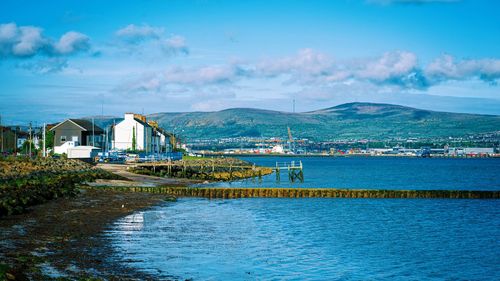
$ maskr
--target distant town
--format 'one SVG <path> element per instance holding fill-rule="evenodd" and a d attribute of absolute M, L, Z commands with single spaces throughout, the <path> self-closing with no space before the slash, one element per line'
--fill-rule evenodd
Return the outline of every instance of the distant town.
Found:
<path fill-rule="evenodd" d="M 145 161 L 178 160 L 184 155 L 197 156 L 251 155 L 352 156 L 392 156 L 437 157 L 500 157 L 500 132 L 472 135 L 465 137 L 430 138 L 356 139 L 344 139 L 320 141 L 294 137 L 291 128 L 287 127 L 286 137 L 247 137 L 186 139 L 182 134 L 166 131 L 155 121 L 141 114 L 125 113 L 123 119 L 106 126 L 101 127 L 92 119 L 69 118 L 58 123 L 35 126 L 31 123 L 23 126 L 0 125 L 0 151 L 2 155 L 52 155 L 56 157 L 76 158 L 91 162 L 124 161 Z"/>
<path fill-rule="evenodd" d="M 346 140 L 316 141 L 305 139 L 295 139 L 290 135 L 288 139 L 272 138 L 234 138 L 193 140 L 186 145 L 191 151 L 199 154 L 260 155 L 313 155 L 336 156 L 405 156 L 434 157 L 442 156 L 457 157 L 498 157 L 500 152 L 499 146 L 500 140 L 500 132 L 496 133 L 472 136 L 465 138 L 419 139 L 412 138 L 408 139 L 366 140 Z"/>

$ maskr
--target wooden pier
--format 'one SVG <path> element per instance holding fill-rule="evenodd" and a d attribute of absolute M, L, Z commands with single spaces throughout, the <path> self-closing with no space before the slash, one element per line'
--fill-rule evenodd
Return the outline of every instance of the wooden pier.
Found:
<path fill-rule="evenodd" d="M 218 163 L 212 160 L 206 160 L 202 161 L 184 161 L 168 162 L 146 163 L 141 163 L 129 166 L 129 170 L 136 173 L 164 177 L 185 178 L 203 180 L 228 181 L 246 178 L 260 178 L 273 172 L 273 168 L 264 167 L 260 167 L 250 164 L 243 164 L 238 162 L 234 163 Z"/>
<path fill-rule="evenodd" d="M 303 166 L 302 161 L 293 161 L 289 162 L 276 162 L 275 168 L 274 168 L 276 175 L 276 180 L 280 182 L 281 176 L 281 171 L 287 171 L 288 173 L 289 180 L 292 182 L 298 181 L 302 182 L 304 181 Z"/>

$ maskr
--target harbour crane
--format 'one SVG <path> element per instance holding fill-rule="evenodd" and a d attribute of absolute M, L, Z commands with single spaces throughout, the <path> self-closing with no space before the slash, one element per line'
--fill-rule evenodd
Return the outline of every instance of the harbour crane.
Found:
<path fill-rule="evenodd" d="M 295 151 L 294 144 L 294 140 L 292 135 L 291 130 L 289 126 L 287 126 L 288 135 L 289 139 L 289 148 L 290 152 L 294 153 Z"/>

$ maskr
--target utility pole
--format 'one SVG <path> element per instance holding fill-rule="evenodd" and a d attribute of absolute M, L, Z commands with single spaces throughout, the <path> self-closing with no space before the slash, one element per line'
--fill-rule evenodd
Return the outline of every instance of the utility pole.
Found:
<path fill-rule="evenodd" d="M 106 130 L 105 137 L 103 133 L 101 136 L 101 146 L 102 152 L 104 152 L 106 151 L 107 141 L 107 127 Z M 101 120 L 104 120 L 104 111 L 103 107 L 104 103 L 104 95 L 102 95 L 101 106 Z M 106 139 L 105 140 L 105 142 L 103 145 L 102 138 Z"/>
<path fill-rule="evenodd" d="M 17 155 L 18 141 L 17 133 L 18 129 L 17 125 L 14 131 L 14 154 Z"/>
<path fill-rule="evenodd" d="M 108 129 L 106 126 L 105 139 L 104 152 L 107 152 L 108 150 Z"/>
<path fill-rule="evenodd" d="M 94 122 L 94 118 L 92 118 L 92 146 L 95 146 L 95 142 L 94 138 L 95 134 Z"/>
<path fill-rule="evenodd" d="M 42 154 L 45 159 L 46 155 L 46 125 L 47 124 L 43 123 L 43 133 L 42 131 L 43 137 L 43 150 Z"/>
<path fill-rule="evenodd" d="M 293 113 L 295 113 L 295 99 L 293 99 Z"/>
<path fill-rule="evenodd" d="M 115 148 L 115 137 L 116 127 L 115 129 L 116 123 L 116 119 L 113 119 L 113 128 L 111 133 L 112 135 L 112 150 L 116 149 Z"/>
<path fill-rule="evenodd" d="M 3 153 L 4 151 L 4 130 L 2 126 L 2 122 L 1 115 L 0 116 L 0 124 L 1 136 L 0 134 L 1 139 L 0 137 L 1 143 L 1 150 L 0 152 Z"/>
<path fill-rule="evenodd" d="M 29 125 L 29 136 L 28 143 L 29 149 L 28 147 L 29 152 L 29 156 L 31 159 L 32 153 L 31 149 L 32 141 L 32 122 L 30 122 Z"/>

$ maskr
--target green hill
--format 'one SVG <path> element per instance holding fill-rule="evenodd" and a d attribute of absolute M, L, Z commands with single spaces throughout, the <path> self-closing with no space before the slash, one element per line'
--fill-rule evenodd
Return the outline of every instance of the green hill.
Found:
<path fill-rule="evenodd" d="M 399 137 L 408 138 L 451 137 L 458 137 L 473 134 L 500 131 L 500 116 L 439 112 L 418 109 L 396 105 L 368 103 L 349 103 L 333 107 L 310 112 L 294 113 L 246 108 L 236 108 L 213 112 L 160 113 L 149 115 L 148 118 L 158 121 L 163 128 L 180 134 L 185 137 L 199 139 L 233 137 L 284 137 L 287 133 L 287 125 L 291 128 L 295 138 L 308 138 L 318 140 L 351 139 L 383 139 Z"/>

